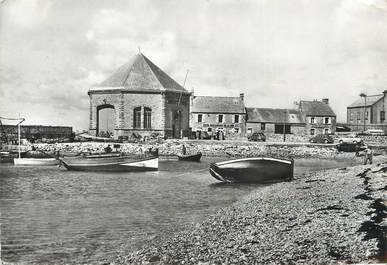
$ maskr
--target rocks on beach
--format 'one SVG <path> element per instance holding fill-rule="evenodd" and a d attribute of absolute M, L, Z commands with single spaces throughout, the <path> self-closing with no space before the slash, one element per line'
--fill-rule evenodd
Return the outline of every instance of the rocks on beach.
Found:
<path fill-rule="evenodd" d="M 383 255 L 383 239 L 385 232 L 377 236 L 371 233 L 377 229 L 384 232 L 386 223 L 373 215 L 384 215 L 387 213 L 371 207 L 380 199 L 380 189 L 385 189 L 386 169 L 373 168 L 374 172 L 369 171 L 367 166 L 357 166 L 352 168 L 329 170 L 298 178 L 291 182 L 279 183 L 257 190 L 231 206 L 221 210 L 201 223 L 190 227 L 172 236 L 159 237 L 140 250 L 117 259 L 111 264 L 324 264 L 355 263 L 375 261 Z M 369 196 L 364 199 L 361 195 L 365 193 Z"/>

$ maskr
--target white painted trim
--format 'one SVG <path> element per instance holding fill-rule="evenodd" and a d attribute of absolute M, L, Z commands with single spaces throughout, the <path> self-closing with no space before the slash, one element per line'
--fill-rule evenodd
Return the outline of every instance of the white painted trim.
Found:
<path fill-rule="evenodd" d="M 254 157 L 252 158 L 247 158 L 231 160 L 227 161 L 221 162 L 216 163 L 217 166 L 224 165 L 229 163 L 245 161 L 263 160 L 267 160 L 279 162 L 290 164 L 292 163 L 292 161 L 279 159 L 274 158 L 262 157 Z"/>

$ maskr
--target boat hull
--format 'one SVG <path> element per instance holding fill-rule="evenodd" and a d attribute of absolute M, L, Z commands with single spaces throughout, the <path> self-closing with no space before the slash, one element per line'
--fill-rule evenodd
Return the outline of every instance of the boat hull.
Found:
<path fill-rule="evenodd" d="M 144 158 L 122 157 L 109 157 L 91 158 L 87 157 L 83 158 L 79 157 L 80 158 L 59 158 L 62 163 L 68 170 L 79 171 L 92 171 L 115 172 L 133 172 L 154 171 L 158 171 L 158 158 L 153 157 L 151 158 Z"/>
<path fill-rule="evenodd" d="M 14 165 L 17 166 L 51 166 L 58 165 L 59 163 L 59 161 L 57 159 L 53 158 L 14 158 Z"/>
<path fill-rule="evenodd" d="M 201 157 L 202 157 L 202 153 L 196 153 L 198 154 L 190 155 L 186 155 L 178 156 L 178 160 L 181 161 L 192 161 L 196 162 L 200 161 Z"/>
<path fill-rule="evenodd" d="M 294 165 L 294 161 L 281 159 L 260 157 L 252 158 L 239 159 L 216 163 L 211 164 L 209 169 L 212 176 L 218 180 L 224 182 L 232 182 L 255 183 L 268 183 L 282 181 L 287 181 L 293 179 Z"/>

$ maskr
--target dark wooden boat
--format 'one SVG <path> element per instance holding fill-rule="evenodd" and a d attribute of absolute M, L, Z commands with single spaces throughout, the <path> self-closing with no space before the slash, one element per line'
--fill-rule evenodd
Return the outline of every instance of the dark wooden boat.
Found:
<path fill-rule="evenodd" d="M 291 180 L 293 178 L 294 166 L 294 161 L 290 160 L 264 157 L 256 157 L 250 158 L 238 159 L 215 163 L 211 163 L 209 171 L 213 177 L 223 182 L 235 182 L 258 183 L 266 183 Z"/>
<path fill-rule="evenodd" d="M 158 157 L 130 156 L 108 156 L 106 157 L 64 157 L 59 159 L 62 163 L 68 170 L 81 171 L 105 171 L 128 172 L 153 171 L 158 171 Z"/>
<path fill-rule="evenodd" d="M 200 151 L 199 153 L 188 155 L 182 155 L 178 156 L 178 160 L 181 161 L 193 161 L 197 162 L 200 161 L 201 157 L 202 157 L 202 153 Z"/>
<path fill-rule="evenodd" d="M 338 151 L 345 152 L 355 152 L 357 153 L 365 150 L 368 147 L 362 143 L 350 143 L 344 142 L 337 145 L 337 147 Z"/>

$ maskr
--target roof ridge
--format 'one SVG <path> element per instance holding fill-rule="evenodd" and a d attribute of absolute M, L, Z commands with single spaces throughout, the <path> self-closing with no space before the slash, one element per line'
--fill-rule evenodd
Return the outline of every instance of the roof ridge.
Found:
<path fill-rule="evenodd" d="M 166 89 L 163 84 L 162 84 L 160 80 L 154 72 L 152 68 L 149 64 L 148 62 L 151 62 L 153 64 L 146 56 L 141 53 L 139 55 L 149 69 L 153 76 L 158 82 L 162 88 L 162 90 L 166 90 Z"/>

